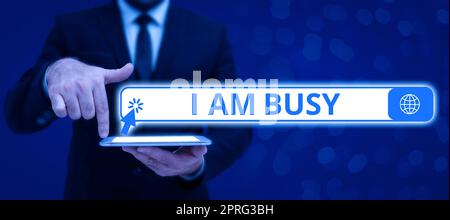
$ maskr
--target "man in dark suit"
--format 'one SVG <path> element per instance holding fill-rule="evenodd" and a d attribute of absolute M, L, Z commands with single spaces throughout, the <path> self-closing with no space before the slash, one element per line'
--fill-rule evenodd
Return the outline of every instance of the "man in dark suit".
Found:
<path fill-rule="evenodd" d="M 5 104 L 5 111 L 8 124 L 15 132 L 34 132 L 46 127 L 59 117 L 69 117 L 73 119 L 73 133 L 68 161 L 68 171 L 65 194 L 65 199 L 208 199 L 206 181 L 216 176 L 240 156 L 251 141 L 251 129 L 246 128 L 186 126 L 168 127 L 146 127 L 134 129 L 136 134 L 165 133 L 175 132 L 179 133 L 204 134 L 214 142 L 208 149 L 204 147 L 183 148 L 175 152 L 154 148 L 103 149 L 98 147 L 99 138 L 119 134 L 118 124 L 115 120 L 116 110 L 115 92 L 121 83 L 129 81 L 151 81 L 166 82 L 178 78 L 192 79 L 192 70 L 202 70 L 205 78 L 228 79 L 234 78 L 234 63 L 224 27 L 184 10 L 171 7 L 169 0 L 118 0 L 104 6 L 75 13 L 59 16 L 34 67 L 27 71 L 12 90 L 8 93 Z"/>

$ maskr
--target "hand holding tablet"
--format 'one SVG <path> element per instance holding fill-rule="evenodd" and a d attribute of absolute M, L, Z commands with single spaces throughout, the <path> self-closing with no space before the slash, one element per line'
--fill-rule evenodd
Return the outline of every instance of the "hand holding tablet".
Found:
<path fill-rule="evenodd" d="M 125 152 L 129 153 L 146 166 L 160 176 L 180 176 L 184 178 L 192 178 L 192 175 L 197 176 L 201 169 L 203 162 L 203 156 L 207 151 L 206 146 L 211 144 L 211 140 L 203 136 L 191 135 L 161 135 L 157 136 L 125 136 L 107 137 L 100 141 L 100 146 L 108 148 L 114 148 L 121 147 Z"/>

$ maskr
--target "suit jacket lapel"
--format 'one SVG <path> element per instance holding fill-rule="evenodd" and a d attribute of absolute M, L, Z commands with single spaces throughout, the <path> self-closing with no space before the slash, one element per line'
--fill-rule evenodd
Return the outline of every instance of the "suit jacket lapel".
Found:
<path fill-rule="evenodd" d="M 120 67 L 131 61 L 125 38 L 125 35 L 122 23 L 120 12 L 116 1 L 113 1 L 104 7 L 102 11 L 98 14 L 101 31 L 104 35 L 104 37 L 113 50 L 116 61 L 119 67 Z"/>
<path fill-rule="evenodd" d="M 166 25 L 161 46 L 160 49 L 157 64 L 151 78 L 157 81 L 165 81 L 171 79 L 171 67 L 176 57 L 178 45 L 184 33 L 185 29 L 184 21 L 179 18 L 179 13 L 176 12 L 177 8 L 170 7 L 167 16 Z"/>

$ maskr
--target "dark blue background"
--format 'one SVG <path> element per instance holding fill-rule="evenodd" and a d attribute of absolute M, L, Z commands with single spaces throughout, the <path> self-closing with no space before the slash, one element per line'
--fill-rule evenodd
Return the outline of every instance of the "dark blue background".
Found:
<path fill-rule="evenodd" d="M 449 179 L 448 163 L 449 149 L 448 106 L 449 84 L 449 53 L 448 0 L 419 1 L 381 0 L 366 1 L 234 0 L 174 0 L 174 4 L 182 6 L 227 24 L 229 28 L 229 33 L 241 77 L 266 78 L 305 82 L 315 81 L 382 82 L 428 82 L 434 85 L 439 95 L 439 116 L 430 126 L 414 127 L 361 127 L 293 126 L 257 128 L 252 146 L 243 157 L 228 170 L 209 184 L 213 198 L 218 199 L 448 199 Z M 4 115 L 0 115 L 0 199 L 58 199 L 62 198 L 68 142 L 71 133 L 70 120 L 60 120 L 44 131 L 29 135 L 14 134 L 6 127 Z M 43 0 L 39 1 L 4 1 L 0 10 L 1 33 L 0 38 L 2 79 L 0 89 L 2 103 L 7 89 L 11 88 L 24 70 L 32 65 L 38 55 L 55 15 L 95 6 L 106 1 L 102 0 L 53 1 Z"/>

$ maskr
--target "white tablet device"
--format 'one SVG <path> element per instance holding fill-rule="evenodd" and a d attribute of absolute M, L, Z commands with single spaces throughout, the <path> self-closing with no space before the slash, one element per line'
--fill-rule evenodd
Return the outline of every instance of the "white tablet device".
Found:
<path fill-rule="evenodd" d="M 107 147 L 163 147 L 184 146 L 182 147 L 191 146 L 205 146 L 211 144 L 211 140 L 203 136 L 191 135 L 153 135 L 151 136 L 115 136 L 105 138 L 100 141 L 100 146 Z"/>

